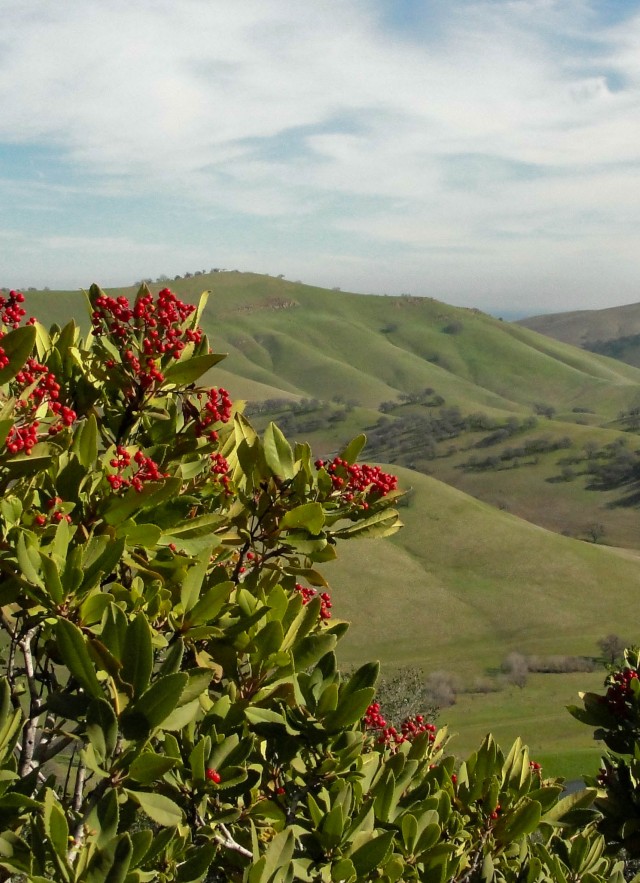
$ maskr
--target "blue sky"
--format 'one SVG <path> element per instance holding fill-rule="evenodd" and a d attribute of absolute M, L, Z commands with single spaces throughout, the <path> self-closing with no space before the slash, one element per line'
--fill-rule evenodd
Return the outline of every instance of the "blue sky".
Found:
<path fill-rule="evenodd" d="M 640 300 L 640 0 L 323 0 L 314 4 L 274 0 L 136 0 L 77 0 L 56 5 L 46 0 L 4 0 L 0 51 L 0 286 L 74 288 L 97 281 L 104 286 L 216 266 L 276 274 L 316 284 L 364 292 L 420 294 L 501 313 L 530 313 L 607 306 Z"/>

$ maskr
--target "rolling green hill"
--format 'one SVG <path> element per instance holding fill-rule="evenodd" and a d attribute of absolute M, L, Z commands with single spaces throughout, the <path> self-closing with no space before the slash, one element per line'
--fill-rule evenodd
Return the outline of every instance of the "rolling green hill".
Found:
<path fill-rule="evenodd" d="M 344 548 L 339 559 L 327 570 L 334 589 L 335 606 L 353 625 L 344 642 L 344 661 L 354 663 L 376 652 L 386 665 L 417 665 L 425 671 L 443 670 L 455 674 L 464 684 L 497 667 L 509 653 L 597 655 L 597 639 L 611 632 L 634 638 L 630 632 L 637 621 L 637 587 L 640 580 L 640 559 L 636 554 L 565 538 L 495 509 L 433 479 L 400 469 L 401 484 L 415 487 L 408 508 L 401 509 L 405 528 L 386 544 L 367 540 Z M 603 678 L 602 669 L 595 674 L 534 675 L 522 690 L 512 687 L 489 695 L 460 692 L 456 705 L 440 714 L 459 734 L 457 742 L 461 751 L 472 750 L 484 733 L 491 730 L 505 744 L 519 733 L 548 761 L 559 752 L 581 752 L 581 761 L 595 765 L 598 757 L 589 730 L 569 717 L 564 705 L 576 701 L 576 692 L 595 687 Z"/>
<path fill-rule="evenodd" d="M 182 297 L 195 301 L 203 289 L 213 289 L 203 323 L 216 349 L 229 353 L 228 359 L 211 374 L 211 382 L 227 385 L 238 399 L 276 402 L 256 420 L 285 419 L 292 403 L 313 400 L 307 417 L 287 423 L 289 435 L 311 441 L 319 454 L 326 454 L 365 428 L 373 440 L 381 418 L 402 427 L 403 450 L 395 450 L 381 440 L 372 450 L 375 457 L 418 469 L 540 525 L 586 539 L 593 525 L 603 525 L 600 533 L 610 545 L 640 546 L 635 509 L 628 506 L 629 486 L 594 489 L 583 450 L 594 445 L 606 459 L 605 446 L 621 438 L 633 449 L 634 439 L 617 420 L 619 413 L 640 407 L 640 370 L 584 351 L 470 309 L 455 308 L 430 298 L 366 296 L 326 290 L 260 275 L 225 272 L 177 280 L 171 284 Z M 468 465 L 483 437 L 466 430 L 426 451 L 424 421 L 407 428 L 401 396 L 434 389 L 446 409 L 457 408 L 465 416 L 480 413 L 497 425 L 516 418 L 522 421 L 535 412 L 554 410 L 552 422 L 539 415 L 537 427 L 519 435 L 516 442 L 569 438 L 572 448 L 503 460 L 513 448 L 513 438 L 479 453 L 499 461 L 484 468 Z M 80 292 L 40 292 L 27 295 L 31 310 L 46 322 L 72 316 L 85 323 L 86 310 Z M 400 405 L 379 413 L 383 403 Z M 111 293 L 135 294 L 133 290 L 117 289 Z M 422 407 L 423 415 L 435 409 Z"/>
<path fill-rule="evenodd" d="M 364 428 L 370 438 L 370 459 L 396 464 L 404 486 L 412 489 L 401 512 L 407 527 L 388 543 L 354 543 L 326 573 L 333 586 L 336 613 L 354 621 L 342 655 L 346 664 L 377 656 L 388 666 L 418 665 L 426 671 L 442 668 L 470 681 L 499 666 L 508 652 L 593 655 L 599 638 L 611 631 L 633 639 L 640 536 L 636 495 L 640 472 L 636 430 L 618 416 L 640 407 L 640 370 L 469 309 L 454 308 L 429 298 L 367 296 L 330 291 L 254 274 L 220 273 L 170 282 L 177 294 L 194 302 L 204 288 L 214 291 L 202 321 L 215 349 L 230 354 L 209 380 L 247 401 L 258 425 L 276 417 L 292 439 L 310 440 L 318 453 L 328 453 Z M 483 727 L 506 741 L 520 731 L 556 770 L 569 769 L 568 754 L 596 763 L 589 733 L 563 711 L 578 689 L 589 689 L 603 671 L 590 675 L 535 675 L 527 686 L 488 694 L 462 693 L 448 714 L 456 730 L 465 724 L 460 749 L 473 748 Z M 46 324 L 72 317 L 87 326 L 82 294 L 71 292 L 34 292 L 27 295 L 27 309 Z"/>
<path fill-rule="evenodd" d="M 583 348 L 587 350 L 609 356 L 635 366 L 640 366 L 640 304 L 635 303 L 622 306 L 597 310 L 584 310 L 530 317 L 520 320 L 518 324 L 554 338 Z"/>

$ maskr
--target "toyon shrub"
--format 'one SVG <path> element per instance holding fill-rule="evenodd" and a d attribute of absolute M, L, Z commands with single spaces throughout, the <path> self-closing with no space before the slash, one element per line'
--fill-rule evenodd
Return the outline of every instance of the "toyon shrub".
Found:
<path fill-rule="evenodd" d="M 336 618 L 321 565 L 335 558 L 339 541 L 392 534 L 398 528 L 396 479 L 379 468 L 357 463 L 365 437 L 356 438 L 330 462 L 315 461 L 307 444 L 291 446 L 275 424 L 260 439 L 224 389 L 210 385 L 209 374 L 222 357 L 212 351 L 200 324 L 206 298 L 196 307 L 182 302 L 166 288 L 154 297 L 143 284 L 134 303 L 90 289 L 91 332 L 84 340 L 74 322 L 48 330 L 27 316 L 22 295 L 12 292 L 0 305 L 0 880 L 69 883 L 159 883 L 213 880 L 279 883 L 294 881 L 622 881 L 621 865 L 606 855 L 592 789 L 561 799 L 562 783 L 546 778 L 518 741 L 505 758 L 490 737 L 461 765 L 446 753 L 446 734 L 415 713 L 395 730 L 374 701 L 378 664 L 368 663 L 346 678 L 337 669 L 335 650 L 348 625 Z"/>

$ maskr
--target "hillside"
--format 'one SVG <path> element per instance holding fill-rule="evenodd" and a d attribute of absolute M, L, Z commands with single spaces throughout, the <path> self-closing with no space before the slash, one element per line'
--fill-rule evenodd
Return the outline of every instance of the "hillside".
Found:
<path fill-rule="evenodd" d="M 401 510 L 405 528 L 386 544 L 366 541 L 346 547 L 327 573 L 334 586 L 335 608 L 354 624 L 344 641 L 344 661 L 353 663 L 374 653 L 387 665 L 416 665 L 428 673 L 440 669 L 455 675 L 463 684 L 455 706 L 440 713 L 459 733 L 459 750 L 471 750 L 489 729 L 505 744 L 520 733 L 537 753 L 583 752 L 582 763 L 596 764 L 597 755 L 590 732 L 568 716 L 564 707 L 575 700 L 576 692 L 601 684 L 604 672 L 532 676 L 523 690 L 513 686 L 497 693 L 464 692 L 477 677 L 498 668 L 509 653 L 597 655 L 597 640 L 609 632 L 635 639 L 640 558 L 626 552 L 559 536 L 480 502 L 436 480 L 400 469 L 401 484 L 415 487 L 407 508 Z"/>
<path fill-rule="evenodd" d="M 518 324 L 564 342 L 578 346 L 590 351 L 609 356 L 635 366 L 640 366 L 640 302 L 606 309 L 576 311 L 529 317 L 518 321 Z"/>
<path fill-rule="evenodd" d="M 326 290 L 260 275 L 226 272 L 176 280 L 170 284 L 181 296 L 194 302 L 204 288 L 213 292 L 202 321 L 216 349 L 230 355 L 211 375 L 212 382 L 228 386 L 235 396 L 249 401 L 249 414 L 260 425 L 275 417 L 292 438 L 310 440 L 319 454 L 327 454 L 364 428 L 370 438 L 369 456 L 406 466 L 441 479 L 481 499 L 548 528 L 587 540 L 598 525 L 598 538 L 612 545 L 640 546 L 636 510 L 627 504 L 635 491 L 635 464 L 614 484 L 592 472 L 621 457 L 613 445 L 625 445 L 632 453 L 634 438 L 617 416 L 640 407 L 640 370 L 603 358 L 473 310 L 452 307 L 430 298 L 359 295 Z M 46 322 L 69 316 L 86 323 L 86 309 L 80 292 L 41 292 L 28 294 L 28 307 Z M 133 296 L 134 289 L 112 291 Z"/>
<path fill-rule="evenodd" d="M 497 669 L 508 652 L 594 655 L 598 638 L 612 631 L 633 639 L 639 549 L 637 422 L 619 416 L 640 409 L 640 370 L 475 311 L 452 307 L 429 298 L 369 296 L 330 291 L 254 274 L 221 273 L 173 281 L 171 288 L 193 303 L 204 288 L 214 290 L 202 321 L 215 349 L 230 356 L 211 372 L 210 382 L 228 387 L 234 398 L 248 400 L 247 410 L 258 426 L 275 417 L 291 439 L 310 440 L 318 454 L 331 452 L 364 428 L 369 438 L 367 458 L 394 464 L 408 493 L 401 509 L 406 528 L 389 542 L 347 544 L 342 558 L 328 568 L 336 614 L 354 621 L 342 655 L 344 664 L 378 656 L 388 669 L 402 664 L 451 671 L 470 682 Z M 463 692 L 447 714 L 456 728 L 465 723 L 460 750 L 472 749 L 483 731 L 493 729 L 505 742 L 518 732 L 541 751 L 545 743 L 552 770 L 573 769 L 568 757 L 597 760 L 587 732 L 568 717 L 563 706 L 602 678 L 602 670 L 593 674 L 534 675 L 527 686 L 484 695 Z M 86 309 L 81 292 L 35 292 L 27 294 L 28 311 L 48 323 L 72 317 L 87 327 Z M 111 291 L 133 296 L 133 289 Z"/>

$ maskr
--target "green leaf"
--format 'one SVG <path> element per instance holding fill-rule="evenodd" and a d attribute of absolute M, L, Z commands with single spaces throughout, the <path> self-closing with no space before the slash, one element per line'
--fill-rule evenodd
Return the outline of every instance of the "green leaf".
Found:
<path fill-rule="evenodd" d="M 197 604 L 200 594 L 203 582 L 209 566 L 212 548 L 210 546 L 199 555 L 195 564 L 189 568 L 182 582 L 180 594 L 181 603 L 185 613 Z"/>
<path fill-rule="evenodd" d="M 504 843 L 510 842 L 534 831 L 540 823 L 541 817 L 541 805 L 536 801 L 527 801 L 520 806 L 502 817 L 495 829 L 495 837 Z"/>
<path fill-rule="evenodd" d="M 65 595 L 57 565 L 50 557 L 42 552 L 40 552 L 40 556 L 45 588 L 55 605 L 61 605 L 65 599 Z"/>
<path fill-rule="evenodd" d="M 333 850 L 341 841 L 344 828 L 344 820 L 343 809 L 341 805 L 337 804 L 326 814 L 320 828 L 319 837 L 321 845 L 325 851 Z"/>
<path fill-rule="evenodd" d="M 145 548 L 152 548 L 156 546 L 162 535 L 162 531 L 157 525 L 149 523 L 137 524 L 130 522 L 126 522 L 117 532 L 117 537 L 124 536 L 128 546 L 141 546 Z"/>
<path fill-rule="evenodd" d="M 32 853 L 29 845 L 12 831 L 6 830 L 0 833 L 0 865 L 8 870 L 21 874 L 28 874 L 30 883 L 34 879 L 31 875 L 32 865 Z"/>
<path fill-rule="evenodd" d="M 352 861 L 347 858 L 343 858 L 331 866 L 331 877 L 332 883 L 353 883 L 357 878 L 357 873 Z"/>
<path fill-rule="evenodd" d="M 131 863 L 133 869 L 142 863 L 153 842 L 154 834 L 150 828 L 139 830 L 130 834 L 133 847 L 133 853 Z"/>
<path fill-rule="evenodd" d="M 593 788 L 586 788 L 568 795 L 560 800 L 547 812 L 543 815 L 542 820 L 549 823 L 561 823 L 573 810 L 586 808 L 591 806 L 597 796 L 597 789 Z"/>
<path fill-rule="evenodd" d="M 116 748 L 118 731 L 118 722 L 114 711 L 110 704 L 104 699 L 94 699 L 90 702 L 87 712 L 86 722 L 87 736 L 94 749 L 94 752 L 99 763 L 103 763 L 106 759 L 112 755 Z"/>
<path fill-rule="evenodd" d="M 94 537 L 87 545 L 83 564 L 84 574 L 82 588 L 90 587 L 97 583 L 101 574 L 110 575 L 121 559 L 124 549 L 125 543 L 124 539 L 113 540 L 108 537 Z"/>
<path fill-rule="evenodd" d="M 131 862 L 133 847 L 129 835 L 125 833 L 107 844 L 93 855 L 85 879 L 86 883 L 125 883 Z"/>
<path fill-rule="evenodd" d="M 383 864 L 390 850 L 395 835 L 395 831 L 390 831 L 373 837 L 356 849 L 350 857 L 353 864 L 359 877 L 365 877 L 381 865 Z"/>
<path fill-rule="evenodd" d="M 40 563 L 40 558 L 38 552 L 31 547 L 27 546 L 24 534 L 21 532 L 18 536 L 16 546 L 16 553 L 18 564 L 22 573 L 26 580 L 35 585 L 43 588 L 44 584 L 40 575 L 38 567 Z"/>
<path fill-rule="evenodd" d="M 343 685 L 341 689 L 341 696 L 346 696 L 362 689 L 370 687 L 374 687 L 378 679 L 380 667 L 379 662 L 368 662 L 355 671 Z"/>
<path fill-rule="evenodd" d="M 374 687 L 367 687 L 341 697 L 336 710 L 327 715 L 324 722 L 327 729 L 332 730 L 336 730 L 349 727 L 361 720 L 373 698 L 375 693 Z"/>
<path fill-rule="evenodd" d="M 188 676 L 188 682 L 180 697 L 178 705 L 182 706 L 192 702 L 194 699 L 198 699 L 202 694 L 206 693 L 213 678 L 213 670 L 202 668 L 196 668 L 185 672 Z"/>
<path fill-rule="evenodd" d="M 200 324 L 210 296 L 211 292 L 210 290 L 206 290 L 201 293 L 195 313 L 193 315 L 193 323 L 192 327 L 195 328 Z"/>
<path fill-rule="evenodd" d="M 178 761 L 174 758 L 161 755 L 151 752 L 144 752 L 137 757 L 131 764 L 129 768 L 129 777 L 143 785 L 150 785 L 162 776 L 176 765 Z"/>
<path fill-rule="evenodd" d="M 65 859 L 69 845 L 69 830 L 67 820 L 54 792 L 50 787 L 45 790 L 43 818 L 45 830 L 46 834 L 53 849 L 57 856 Z"/>
<path fill-rule="evenodd" d="M 79 461 L 83 467 L 88 468 L 94 463 L 98 456 L 98 430 L 97 421 L 95 416 L 92 412 L 87 419 L 80 424 L 75 434 L 71 449 L 76 455 Z"/>
<path fill-rule="evenodd" d="M 182 540 L 203 536 L 210 536 L 210 545 L 216 542 L 217 538 L 213 536 L 212 531 L 222 524 L 225 524 L 225 520 L 220 514 L 214 513 L 210 513 L 186 520 L 182 523 L 179 522 L 165 528 L 165 533 L 161 544 L 166 545 L 174 541 L 178 543 Z"/>
<path fill-rule="evenodd" d="M 294 476 L 294 461 L 292 449 L 282 432 L 272 421 L 265 430 L 263 442 L 265 457 L 268 467 L 275 476 L 284 480 L 291 480 Z"/>
<path fill-rule="evenodd" d="M 176 883 L 194 883 L 201 880 L 212 862 L 218 848 L 215 843 L 211 842 L 195 846 L 186 852 L 186 859 L 183 863 L 178 865 Z"/>
<path fill-rule="evenodd" d="M 59 619 L 56 625 L 56 638 L 59 650 L 63 660 L 70 672 L 88 693 L 97 698 L 103 698 L 103 691 L 97 678 L 94 666 L 91 660 L 83 634 L 74 624 L 67 620 Z"/>
<path fill-rule="evenodd" d="M 362 433 L 348 443 L 346 447 L 340 452 L 339 457 L 344 460 L 349 464 L 352 465 L 356 462 L 366 443 L 366 435 Z"/>
<path fill-rule="evenodd" d="M 136 791 L 127 789 L 126 793 L 133 798 L 147 815 L 160 826 L 167 827 L 181 824 L 183 820 L 183 815 L 179 806 L 174 802 L 165 796 L 160 794 Z"/>
<path fill-rule="evenodd" d="M 111 525 L 118 525 L 137 512 L 160 504 L 177 496 L 180 490 L 182 482 L 179 478 L 170 478 L 159 482 L 150 482 L 143 487 L 142 491 L 138 492 L 131 488 L 122 496 L 112 495 L 107 496 L 104 511 L 104 520 Z"/>
<path fill-rule="evenodd" d="M 335 648 L 337 641 L 335 635 L 325 633 L 310 635 L 304 638 L 294 646 L 293 651 L 295 670 L 300 671 L 306 670 L 317 663 L 321 657 Z"/>
<path fill-rule="evenodd" d="M 128 625 L 127 620 L 125 615 L 119 606 L 112 601 L 105 611 L 101 624 L 102 628 L 101 637 L 102 641 L 115 658 L 119 660 L 123 660 Z"/>
<path fill-rule="evenodd" d="M 320 533 L 325 523 L 325 517 L 322 505 L 318 502 L 309 502 L 295 508 L 286 512 L 280 523 L 281 529 L 287 528 L 298 529 L 305 529 L 311 534 L 316 535 Z"/>
<path fill-rule="evenodd" d="M 134 703 L 125 710 L 121 717 L 121 727 L 125 738 L 135 740 L 146 738 L 155 727 L 160 726 L 176 707 L 188 680 L 188 675 L 183 672 L 169 675 L 159 679 Z"/>
<path fill-rule="evenodd" d="M 139 697 L 148 688 L 153 668 L 153 659 L 152 632 L 147 618 L 144 613 L 140 612 L 127 628 L 122 656 L 123 666 L 121 672 L 121 679 L 132 686 L 134 698 Z"/>
<path fill-rule="evenodd" d="M 200 710 L 200 704 L 198 698 L 184 705 L 179 705 L 168 716 L 163 722 L 163 730 L 167 731 L 176 732 L 183 729 L 195 719 Z"/>
<path fill-rule="evenodd" d="M 33 349 L 36 339 L 36 328 L 32 325 L 12 330 L 2 338 L 2 347 L 6 356 L 9 360 L 8 364 L 0 370 L 0 384 L 4 384 L 13 379 L 25 364 Z"/>
<path fill-rule="evenodd" d="M 245 716 L 250 723 L 255 724 L 276 724 L 280 726 L 285 726 L 285 721 L 283 715 L 271 709 L 263 708 L 255 706 L 248 706 L 245 710 Z"/>
<path fill-rule="evenodd" d="M 116 789 L 109 789 L 106 793 L 91 810 L 87 819 L 87 827 L 97 832 L 96 844 L 101 848 L 106 847 L 117 835 L 119 820 L 119 813 L 118 794 Z"/>
<path fill-rule="evenodd" d="M 209 588 L 196 604 L 190 610 L 184 620 L 190 625 L 202 624 L 210 622 L 217 616 L 231 592 L 235 587 L 234 582 L 228 581 L 213 586 Z"/>
<path fill-rule="evenodd" d="M 196 382 L 200 377 L 226 357 L 226 354 L 209 353 L 184 359 L 170 366 L 164 373 L 165 380 L 162 385 L 163 387 L 168 385 L 185 386 Z"/>
<path fill-rule="evenodd" d="M 106 610 L 110 603 L 114 601 L 114 597 L 109 593 L 93 590 L 84 600 L 80 608 L 80 619 L 83 625 L 90 625 L 95 624 L 101 621 Z"/>
<path fill-rule="evenodd" d="M 252 665 L 258 665 L 281 648 L 283 641 L 283 633 L 282 624 L 276 620 L 271 620 L 265 624 L 255 636 L 253 640 L 254 650 L 252 654 Z"/>
<path fill-rule="evenodd" d="M 255 877 L 255 881 L 270 881 L 277 870 L 288 866 L 292 857 L 295 844 L 293 830 L 289 828 L 286 830 L 276 835 L 270 843 L 266 852 L 263 857 L 264 865 L 259 876 Z M 254 883 L 253 867 L 249 874 L 249 883 Z"/>
<path fill-rule="evenodd" d="M 395 510 L 383 510 L 363 520 L 358 521 L 352 525 L 338 530 L 332 535 L 338 538 L 346 539 L 356 536 L 360 538 L 368 538 L 390 536 L 399 530 L 402 525 L 399 519 L 398 514 Z"/>

